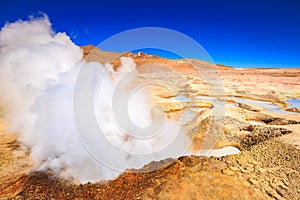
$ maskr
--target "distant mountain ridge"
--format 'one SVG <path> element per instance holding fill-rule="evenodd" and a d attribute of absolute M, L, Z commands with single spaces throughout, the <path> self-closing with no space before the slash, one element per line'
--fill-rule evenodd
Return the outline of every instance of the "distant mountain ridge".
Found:
<path fill-rule="evenodd" d="M 188 69 L 189 68 L 193 65 L 190 64 L 199 64 L 199 62 L 202 67 L 204 67 L 205 63 L 210 67 L 214 64 L 203 61 L 195 59 L 171 59 L 160 57 L 156 55 L 152 54 L 148 54 L 143 52 L 139 52 L 135 54 L 130 52 L 119 53 L 115 52 L 110 52 L 104 51 L 92 45 L 85 45 L 87 46 L 83 46 L 79 47 L 83 50 L 83 59 L 90 62 L 93 61 L 97 62 L 104 63 L 108 62 L 113 64 L 115 68 L 120 64 L 119 58 L 122 56 L 126 57 L 130 57 L 136 62 L 137 66 L 154 63 L 158 64 L 171 66 L 177 69 L 187 67 L 187 65 L 189 65 Z M 220 69 L 224 70 L 228 69 L 232 69 L 232 67 L 220 64 L 216 64 L 219 70 Z"/>

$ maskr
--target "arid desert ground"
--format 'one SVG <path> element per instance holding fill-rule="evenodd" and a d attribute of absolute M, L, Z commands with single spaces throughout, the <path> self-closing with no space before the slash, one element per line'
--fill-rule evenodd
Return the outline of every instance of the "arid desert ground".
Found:
<path fill-rule="evenodd" d="M 185 156 L 149 163 L 142 169 L 129 169 L 124 173 L 114 180 L 96 183 L 76 184 L 58 177 L 51 171 L 33 171 L 29 150 L 19 143 L 17 133 L 8 133 L 5 128 L 4 113 L 0 113 L 0 199 L 115 199 L 300 199 L 300 69 L 238 69 L 197 60 L 171 60 L 141 53 L 136 54 L 128 53 L 123 54 L 104 52 L 91 46 L 83 46 L 84 58 L 88 61 L 111 62 L 117 71 L 119 63 L 118 56 L 132 57 L 137 65 L 140 81 L 150 80 L 158 84 L 152 92 L 154 101 L 162 107 L 168 118 L 179 119 L 183 112 L 184 118 L 181 125 L 192 132 L 193 142 L 189 150 L 197 153 L 205 142 L 205 136 L 215 129 L 214 123 L 221 132 L 213 139 L 214 149 L 230 146 L 238 148 L 241 153 L 221 157 Z M 214 111 L 222 113 L 222 122 L 214 122 L 215 115 Z M 154 168 L 160 166 L 157 170 L 146 173 L 139 173 L 145 169 Z M 218 105 L 221 110 L 214 110 Z"/>

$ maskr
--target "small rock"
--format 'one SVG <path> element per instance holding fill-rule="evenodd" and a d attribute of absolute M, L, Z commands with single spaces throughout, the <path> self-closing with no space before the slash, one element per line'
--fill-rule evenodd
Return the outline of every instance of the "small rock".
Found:
<path fill-rule="evenodd" d="M 257 180 L 251 178 L 247 180 L 251 183 L 251 184 L 256 185 L 259 183 Z"/>
<path fill-rule="evenodd" d="M 229 169 L 226 169 L 222 170 L 223 174 L 230 175 L 231 176 L 235 175 L 235 172 Z"/>
<path fill-rule="evenodd" d="M 286 109 L 286 111 L 292 112 L 296 112 L 300 113 L 300 109 L 295 107 L 290 108 Z"/>

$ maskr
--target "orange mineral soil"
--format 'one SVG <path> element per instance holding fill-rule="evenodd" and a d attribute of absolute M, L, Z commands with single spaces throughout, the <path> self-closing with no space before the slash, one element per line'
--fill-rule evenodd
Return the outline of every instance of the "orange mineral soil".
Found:
<path fill-rule="evenodd" d="M 183 156 L 150 163 L 140 169 L 129 169 L 114 180 L 104 182 L 80 184 L 58 177 L 51 170 L 35 172 L 32 168 L 33 164 L 30 160 L 30 151 L 17 141 L 18 135 L 7 132 L 5 128 L 4 113 L 0 113 L 0 199 L 170 199 L 299 199 L 300 187 L 300 119 L 299 108 L 289 105 L 287 100 L 300 98 L 300 69 L 237 69 L 226 66 L 213 64 L 197 60 L 171 60 L 148 54 L 117 53 L 105 52 L 90 45 L 82 47 L 85 60 L 114 64 L 114 70 L 118 70 L 121 56 L 132 57 L 137 65 L 140 81 L 151 80 L 161 84 L 152 91 L 153 97 L 157 104 L 161 105 L 168 117 L 175 119 L 179 117 L 179 113 L 187 108 L 193 108 L 193 118 L 184 125 L 189 130 L 197 128 L 191 149 L 196 151 L 200 149 L 205 135 L 210 131 L 209 127 L 213 115 L 211 111 L 214 105 L 208 98 L 214 95 L 210 89 L 215 80 L 221 80 L 223 96 L 214 97 L 225 103 L 225 115 L 220 134 L 215 144 L 216 149 L 230 145 L 241 149 L 239 154 L 220 157 Z M 142 173 L 149 168 L 157 168 L 158 170 L 146 173 Z M 170 86 L 172 91 L 167 90 Z"/>

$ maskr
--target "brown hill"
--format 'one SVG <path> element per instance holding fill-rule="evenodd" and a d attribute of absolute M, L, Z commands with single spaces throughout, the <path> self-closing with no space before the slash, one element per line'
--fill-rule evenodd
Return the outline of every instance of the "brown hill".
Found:
<path fill-rule="evenodd" d="M 83 58 L 87 61 L 89 62 L 94 61 L 103 63 L 108 62 L 110 62 L 120 57 L 121 55 L 121 54 L 114 52 L 109 52 L 103 51 L 96 47 L 92 45 L 85 45 L 87 46 L 83 46 L 79 47 L 83 50 Z"/>
<path fill-rule="evenodd" d="M 85 46 L 80 46 L 83 51 L 83 58 L 88 61 L 94 61 L 104 63 L 108 62 L 113 64 L 116 69 L 120 64 L 120 60 L 118 59 L 122 56 L 127 57 L 131 57 L 135 62 L 140 70 L 146 70 L 145 66 L 148 66 L 147 69 L 149 72 L 149 65 L 156 65 L 156 70 L 159 65 L 169 68 L 171 70 L 175 70 L 181 72 L 186 72 L 195 71 L 194 66 L 200 67 L 201 69 L 205 68 L 209 68 L 216 67 L 221 70 L 232 69 L 232 67 L 227 66 L 219 64 L 215 65 L 211 63 L 195 59 L 178 59 L 174 60 L 161 57 L 152 54 L 148 54 L 141 52 L 139 52 L 136 54 L 129 52 L 120 53 L 112 52 L 107 52 L 100 49 L 92 45 Z"/>

